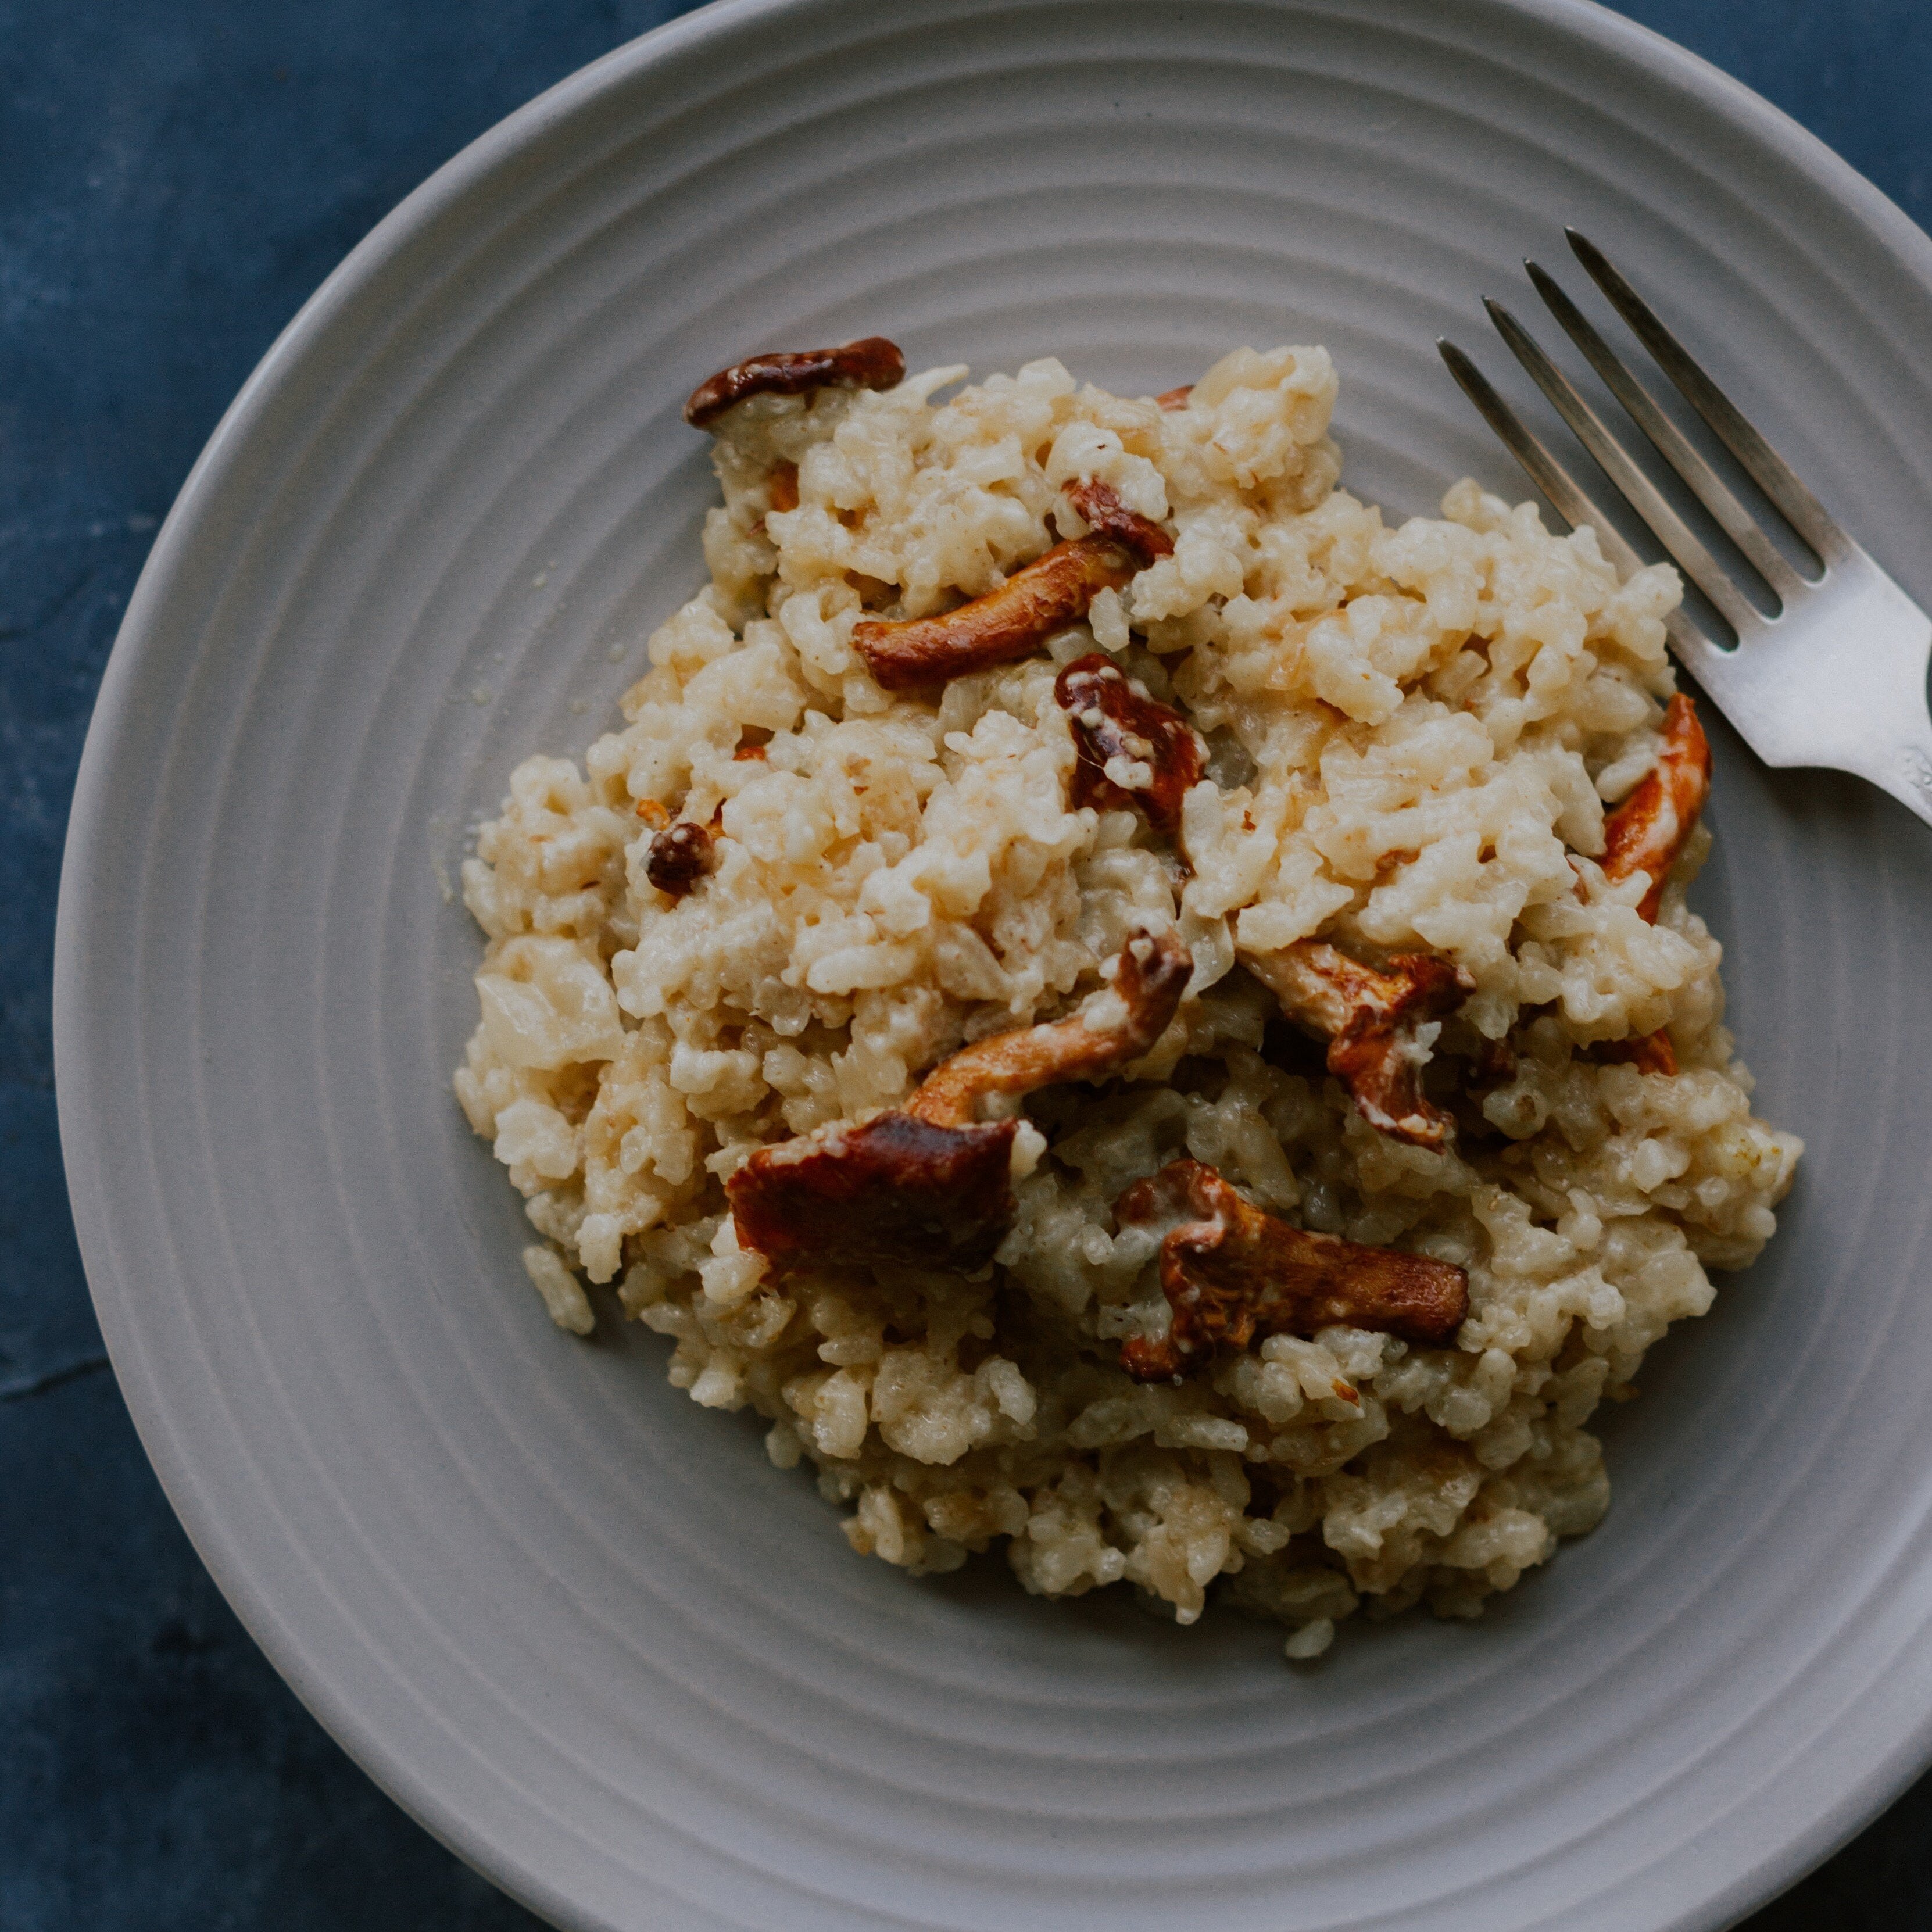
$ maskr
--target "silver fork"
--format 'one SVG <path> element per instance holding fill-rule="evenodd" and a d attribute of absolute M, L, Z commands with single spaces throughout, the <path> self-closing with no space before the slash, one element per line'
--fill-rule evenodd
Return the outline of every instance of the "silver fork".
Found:
<path fill-rule="evenodd" d="M 1533 261 L 1524 265 L 1539 295 L 1619 403 L 1762 578 L 1780 607 L 1768 616 L 1748 598 L 1642 472 L 1587 400 L 1504 308 L 1486 297 L 1485 308 L 1514 354 L 1636 514 L 1738 635 L 1735 650 L 1714 643 L 1680 609 L 1669 622 L 1669 638 L 1679 658 L 1760 757 L 1771 766 L 1829 766 L 1869 779 L 1932 825 L 1932 723 L 1925 691 L 1932 620 L 1836 522 L 1598 248 L 1572 229 L 1564 231 L 1576 258 L 1663 370 L 1822 562 L 1819 577 L 1803 578 L 1552 278 Z M 1572 526 L 1593 525 L 1604 554 L 1627 574 L 1642 562 L 1572 476 L 1519 418 L 1463 352 L 1443 338 L 1437 345 L 1456 380 L 1559 514 Z"/>

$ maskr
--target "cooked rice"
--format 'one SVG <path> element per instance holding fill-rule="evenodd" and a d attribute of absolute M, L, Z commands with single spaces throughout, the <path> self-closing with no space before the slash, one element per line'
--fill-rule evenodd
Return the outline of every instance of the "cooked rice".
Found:
<path fill-rule="evenodd" d="M 465 900 L 489 937 L 460 1098 L 550 1244 L 526 1261 L 556 1319 L 581 1330 L 590 1310 L 562 1258 L 674 1344 L 670 1379 L 707 1407 L 757 1409 L 781 1468 L 809 1457 L 854 1549 L 918 1572 L 949 1570 L 998 1541 L 1028 1591 L 1058 1597 L 1124 1580 L 1192 1623 L 1218 1578 L 1225 1600 L 1290 1624 L 1289 1656 L 1313 1656 L 1358 1606 L 1468 1615 L 1604 1514 L 1610 1487 L 1588 1420 L 1673 1322 L 1711 1306 L 1710 1269 L 1743 1267 L 1769 1237 L 1800 1144 L 1754 1118 L 1723 1016 L 1718 947 L 1683 896 L 1709 840 L 1699 831 L 1649 925 L 1641 876 L 1612 885 L 1598 868 L 1605 812 L 1652 768 L 1671 674 L 1662 624 L 1680 590 L 1662 566 L 1619 584 L 1588 529 L 1562 537 L 1467 482 L 1398 528 L 1338 488 L 1330 358 L 1305 347 L 1227 356 L 1175 410 L 1082 386 L 1050 358 L 933 402 L 966 371 L 936 369 L 886 392 L 754 398 L 723 418 L 704 549 L 713 581 L 651 638 L 650 670 L 583 761 L 530 758 L 464 870 Z M 736 1244 L 722 1183 L 756 1147 L 892 1105 L 961 1043 L 1070 1010 L 1138 922 L 1174 922 L 1196 964 L 1180 1016 L 1131 1079 L 1041 1092 L 1025 1108 L 1048 1149 L 1017 1186 L 1020 1214 L 984 1279 L 880 1264 L 776 1280 Z M 1148 1234 L 1112 1219 L 1121 1190 L 1185 1152 L 1292 1222 L 1466 1266 L 1472 1307 L 1454 1348 L 1423 1348 L 1353 1328 L 1265 1340 L 1178 1386 L 1141 1386 L 1118 1366 L 1119 1340 L 1166 1319 Z M 1374 1132 L 1234 958 L 1318 933 L 1363 958 L 1426 950 L 1460 962 L 1478 988 L 1438 1052 L 1508 1038 L 1514 1077 L 1458 1105 L 1459 1138 L 1437 1153 Z M 850 642 L 861 616 L 926 614 L 990 590 L 1071 528 L 1061 487 L 1090 477 L 1174 534 L 1175 547 L 1031 661 L 956 680 L 934 702 L 883 692 Z M 1138 814 L 1068 808 L 1075 747 L 1052 689 L 1057 666 L 1099 646 L 1207 734 L 1211 777 L 1186 800 L 1186 878 Z M 677 901 L 646 882 L 646 850 L 665 815 L 720 824 L 712 873 Z M 1667 1027 L 1678 1072 L 1595 1062 L 1582 1048 Z M 796 464 L 797 507 L 773 508 L 772 477 Z"/>

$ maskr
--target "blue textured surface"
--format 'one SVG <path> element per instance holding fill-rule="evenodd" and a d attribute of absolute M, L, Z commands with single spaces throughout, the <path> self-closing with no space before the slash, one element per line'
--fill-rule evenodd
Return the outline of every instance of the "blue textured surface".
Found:
<path fill-rule="evenodd" d="M 103 1359 L 66 1211 L 55 1121 L 49 1020 L 52 916 L 63 825 L 90 706 L 120 616 L 158 523 L 229 399 L 301 302 L 382 214 L 461 145 L 556 79 L 683 8 L 655 0 L 0 0 L 0 1927 L 14 1932 L 497 1932 L 537 1922 L 456 1862 L 376 1791 L 305 1714 L 244 1634 L 200 1566 L 155 1484 Z M 1622 10 L 1696 50 L 1791 111 L 1926 224 L 1932 218 L 1932 8 L 1922 0 L 1635 0 Z M 1752 1924 L 1756 1932 L 1848 1932 L 1932 1924 L 1932 1779 Z"/>

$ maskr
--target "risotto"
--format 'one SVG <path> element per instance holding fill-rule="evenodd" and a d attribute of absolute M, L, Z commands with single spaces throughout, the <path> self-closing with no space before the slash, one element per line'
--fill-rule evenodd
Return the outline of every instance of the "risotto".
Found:
<path fill-rule="evenodd" d="M 672 1340 L 670 1379 L 706 1407 L 757 1411 L 781 1468 L 808 1460 L 854 1550 L 924 1574 L 998 1546 L 1028 1591 L 1058 1598 L 1124 1582 L 1184 1624 L 1219 1600 L 1286 1624 L 1290 1657 L 1313 1657 L 1356 1610 L 1470 1615 L 1603 1516 L 1610 1490 L 1591 1414 L 1632 1388 L 1644 1352 L 1769 1238 L 1800 1144 L 1756 1118 L 1723 1016 L 1718 947 L 1684 898 L 1705 850 L 1708 751 L 1664 651 L 1678 579 L 1660 566 L 1620 583 L 1587 528 L 1564 536 L 1464 481 L 1430 518 L 1394 526 L 1337 486 L 1334 370 L 1321 348 L 1235 350 L 1189 388 L 1135 400 L 1082 385 L 1051 358 L 968 387 L 957 366 L 908 376 L 893 345 L 880 340 L 736 364 L 693 395 L 724 492 L 704 534 L 711 582 L 650 638 L 650 668 L 581 760 L 532 757 L 464 870 L 465 901 L 488 936 L 460 1101 L 528 1203 L 530 1277 L 559 1325 L 590 1334 L 601 1296 Z"/>

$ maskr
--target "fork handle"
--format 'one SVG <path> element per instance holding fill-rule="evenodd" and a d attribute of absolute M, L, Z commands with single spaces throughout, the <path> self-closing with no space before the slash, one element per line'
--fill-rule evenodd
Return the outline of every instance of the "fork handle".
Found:
<path fill-rule="evenodd" d="M 1719 652 L 1694 634 L 1684 660 L 1755 752 L 1772 766 L 1827 766 L 1863 777 L 1893 796 L 1928 825 L 1932 825 L 1932 718 L 1927 701 L 1928 657 L 1932 655 L 1932 621 L 1875 562 L 1856 550 L 1798 604 L 1733 652 Z"/>

